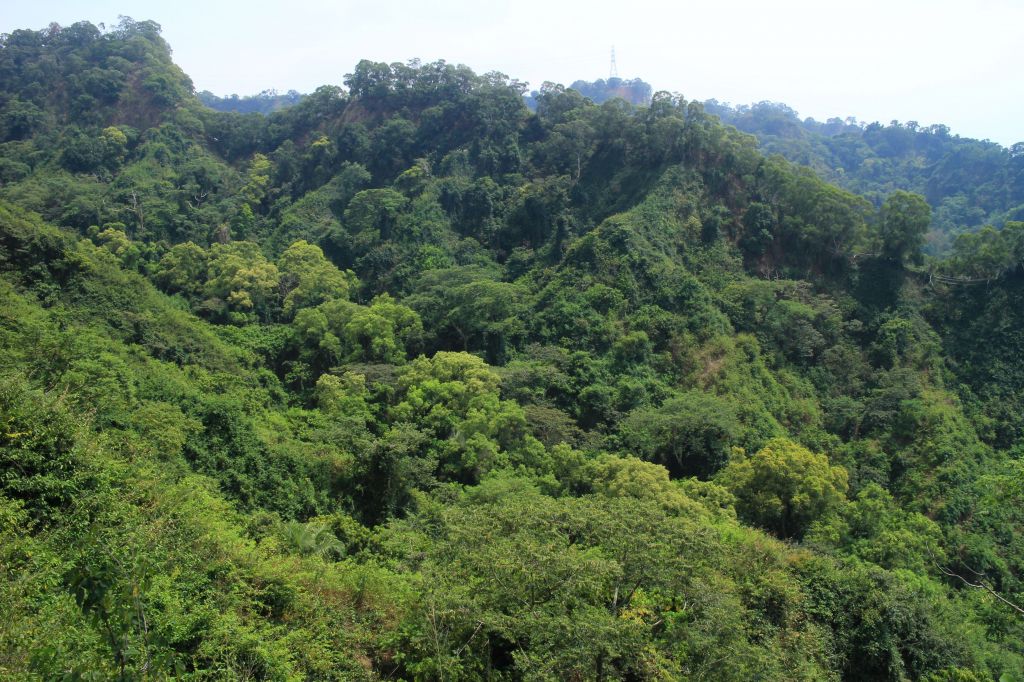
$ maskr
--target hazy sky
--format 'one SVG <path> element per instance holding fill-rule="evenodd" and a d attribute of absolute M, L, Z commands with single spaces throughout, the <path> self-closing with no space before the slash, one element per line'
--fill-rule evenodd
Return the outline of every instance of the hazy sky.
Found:
<path fill-rule="evenodd" d="M 425 0 L 414 2 L 295 0 L 289 2 L 92 0 L 83 2 L 37 0 L 7 4 L 0 16 L 0 32 L 87 20 L 115 24 L 119 14 L 158 21 L 179 65 L 192 77 L 197 89 L 222 94 L 251 94 L 270 88 L 308 92 L 325 83 L 339 84 L 360 58 L 391 62 L 417 58 L 467 64 L 478 73 L 497 70 L 539 87 L 544 80 L 566 83 L 608 77 L 610 46 L 615 45 L 620 77 L 641 77 L 658 90 L 677 91 L 689 99 L 716 99 L 738 104 L 767 100 L 785 102 L 806 117 L 854 116 L 861 121 L 917 120 L 920 124 L 946 123 L 954 133 L 1010 144 L 1024 140 L 1024 50 L 1021 43 L 1024 0 L 865 0 L 839 3 L 826 0 L 701 0 L 600 2 Z"/>

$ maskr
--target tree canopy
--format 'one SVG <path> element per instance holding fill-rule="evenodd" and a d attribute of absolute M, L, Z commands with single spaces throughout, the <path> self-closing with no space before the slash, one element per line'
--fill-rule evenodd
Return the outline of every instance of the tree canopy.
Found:
<path fill-rule="evenodd" d="M 5 34 L 0 39 L 0 673 L 3 679 L 630 680 L 1015 680 L 1024 677 L 1024 486 L 1020 464 L 1024 431 L 1024 225 L 1011 215 L 1019 153 L 916 128 L 802 123 L 777 107 L 727 111 L 662 91 L 637 104 L 545 83 L 528 109 L 521 81 L 444 62 L 358 63 L 340 86 L 324 86 L 283 108 L 266 92 L 253 111 L 211 109 L 174 62 L 156 23 L 125 18 L 109 31 L 85 23 Z M 846 180 L 761 152 L 793 140 L 852 162 Z M 940 251 L 927 241 L 951 222 L 969 228 Z M 717 119 L 759 126 L 762 143 Z"/>

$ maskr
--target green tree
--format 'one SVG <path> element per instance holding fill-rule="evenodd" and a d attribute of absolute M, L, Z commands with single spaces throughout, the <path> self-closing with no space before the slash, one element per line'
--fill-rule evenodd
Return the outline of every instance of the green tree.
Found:
<path fill-rule="evenodd" d="M 621 430 L 624 446 L 645 459 L 662 464 L 676 477 L 695 476 L 707 477 L 726 464 L 731 447 L 740 437 L 740 427 L 735 408 L 730 401 L 711 393 L 691 391 L 666 400 L 659 408 L 640 408 L 630 413 L 622 424 Z"/>
<path fill-rule="evenodd" d="M 338 300 L 324 304 L 320 308 L 327 317 L 328 326 L 341 342 L 343 356 L 347 361 L 384 362 L 403 365 L 409 352 L 417 346 L 423 334 L 421 321 L 413 310 L 396 302 L 387 293 L 373 299 L 368 307 Z"/>
<path fill-rule="evenodd" d="M 256 153 L 251 160 L 246 179 L 246 183 L 241 191 L 241 195 L 250 207 L 258 207 L 266 199 L 270 184 L 272 169 L 272 163 L 265 155 Z"/>
<path fill-rule="evenodd" d="M 487 472 L 518 466 L 544 472 L 551 468 L 549 457 L 541 444 L 530 434 L 522 408 L 512 401 L 501 400 L 499 392 L 500 378 L 480 358 L 464 353 L 439 352 L 431 358 L 419 357 L 405 367 L 399 379 L 400 399 L 389 413 L 391 421 L 413 424 L 431 438 L 428 449 L 440 464 L 442 476 L 473 482 Z"/>
<path fill-rule="evenodd" d="M 375 189 L 358 192 L 349 203 L 345 210 L 343 225 L 354 235 L 360 235 L 362 239 L 371 241 L 391 239 L 397 224 L 398 213 L 407 205 L 408 200 L 398 192 L 388 189 Z"/>
<path fill-rule="evenodd" d="M 277 266 L 281 276 L 280 285 L 284 294 L 283 311 L 286 316 L 293 316 L 298 309 L 315 306 L 328 301 L 348 299 L 350 289 L 354 284 L 354 276 L 349 272 L 342 272 L 326 259 L 320 248 L 301 239 L 287 248 L 277 260 Z"/>
<path fill-rule="evenodd" d="M 226 310 L 237 314 L 240 320 L 250 315 L 263 319 L 269 319 L 277 309 L 280 301 L 280 274 L 277 266 L 264 257 L 254 242 L 231 242 L 226 244 L 215 244 L 210 248 L 208 262 L 208 278 L 204 287 L 204 293 L 208 299 L 206 306 L 214 310 Z"/>
<path fill-rule="evenodd" d="M 815 453 L 787 439 L 774 439 L 752 456 L 734 459 L 719 474 L 715 480 L 735 494 L 737 512 L 746 520 L 769 530 L 784 538 L 801 537 L 813 521 L 843 503 L 848 485 L 846 469 L 831 465 L 825 455 Z"/>
<path fill-rule="evenodd" d="M 904 191 L 897 191 L 887 198 L 881 209 L 880 226 L 881 249 L 885 257 L 901 263 L 906 262 L 920 263 L 923 258 L 922 250 L 931 221 L 931 208 L 922 196 Z"/>
<path fill-rule="evenodd" d="M 404 300 L 419 312 L 441 348 L 466 351 L 485 350 L 491 363 L 500 364 L 504 360 L 506 344 L 524 334 L 523 316 L 526 293 L 522 286 L 512 283 L 495 281 L 495 272 L 473 266 L 425 271 L 414 284 L 416 293 Z"/>

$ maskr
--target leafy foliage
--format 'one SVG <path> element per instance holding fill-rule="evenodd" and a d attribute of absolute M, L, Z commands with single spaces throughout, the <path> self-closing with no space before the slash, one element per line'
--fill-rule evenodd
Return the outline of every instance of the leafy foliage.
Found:
<path fill-rule="evenodd" d="M 1024 149 L 1019 142 L 1008 149 L 987 140 L 976 140 L 952 135 L 948 127 L 940 124 L 924 127 L 914 121 L 864 124 L 853 119 L 801 120 L 793 110 L 783 104 L 768 102 L 734 107 L 711 100 L 705 103 L 707 110 L 742 131 L 756 135 L 766 153 L 779 154 L 796 163 L 805 164 L 826 179 L 882 205 L 890 195 L 904 190 L 922 196 L 933 209 L 927 239 L 928 250 L 936 254 L 948 251 L 958 234 L 975 232 L 988 224 L 1001 225 L 1010 220 L 1021 220 L 1024 201 Z"/>
<path fill-rule="evenodd" d="M 0 617 L 0 677 L 83 679 L 1018 679 L 1024 672 L 1022 505 L 1021 222 L 960 236 L 945 260 L 921 257 L 922 238 L 953 206 L 888 187 L 869 202 L 757 148 L 753 138 L 721 124 L 698 103 L 660 92 L 639 108 L 615 98 L 597 106 L 574 89 L 545 84 L 529 112 L 518 80 L 444 63 L 358 63 L 342 88 L 327 86 L 267 115 L 210 110 L 195 97 L 154 24 L 127 19 L 107 33 L 86 24 L 16 32 L 0 38 Z M 859 134 L 897 146 L 902 136 L 867 127 Z M 915 146 L 942 135 L 918 131 L 906 139 Z"/>

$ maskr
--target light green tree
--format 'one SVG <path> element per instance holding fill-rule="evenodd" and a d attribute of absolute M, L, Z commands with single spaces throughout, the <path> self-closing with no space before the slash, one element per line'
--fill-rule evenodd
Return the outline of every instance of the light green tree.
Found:
<path fill-rule="evenodd" d="M 203 291 L 208 297 L 222 301 L 233 312 L 255 315 L 262 319 L 269 319 L 279 303 L 280 274 L 276 265 L 267 260 L 254 242 L 231 242 L 226 244 L 214 244 L 209 251 L 208 278 Z"/>
<path fill-rule="evenodd" d="M 349 272 L 343 272 L 327 260 L 320 248 L 301 239 L 288 247 L 276 261 L 281 277 L 281 287 L 284 292 L 283 311 L 289 318 L 300 308 L 315 306 L 328 301 L 346 299 L 354 283 L 354 275 Z"/>
<path fill-rule="evenodd" d="M 168 291 L 174 293 L 180 293 L 190 296 L 198 296 L 201 292 L 207 276 L 207 268 L 208 254 L 203 248 L 190 241 L 173 246 L 163 257 L 159 263 L 156 274 L 157 281 Z"/>
<path fill-rule="evenodd" d="M 831 465 L 825 455 L 815 453 L 787 439 L 778 438 L 770 441 L 752 457 L 734 460 L 720 472 L 716 480 L 736 495 L 736 508 L 741 518 L 772 531 L 781 537 L 801 537 L 813 521 L 844 501 L 848 485 L 847 471 L 842 467 Z"/>

